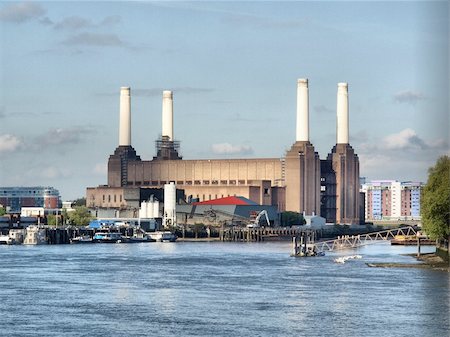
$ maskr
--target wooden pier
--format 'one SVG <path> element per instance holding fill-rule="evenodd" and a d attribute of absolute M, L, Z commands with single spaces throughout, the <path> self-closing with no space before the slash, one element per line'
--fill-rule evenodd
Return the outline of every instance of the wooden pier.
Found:
<path fill-rule="evenodd" d="M 236 242 L 258 242 L 274 240 L 286 239 L 291 240 L 291 238 L 299 235 L 306 230 L 297 228 L 283 227 L 259 227 L 255 228 L 237 227 L 232 228 L 220 230 L 219 236 L 221 241 Z"/>

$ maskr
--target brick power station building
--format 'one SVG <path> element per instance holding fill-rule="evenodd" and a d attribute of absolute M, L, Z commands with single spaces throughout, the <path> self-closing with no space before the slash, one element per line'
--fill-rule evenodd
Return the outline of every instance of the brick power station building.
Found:
<path fill-rule="evenodd" d="M 119 145 L 108 159 L 108 185 L 87 188 L 86 197 L 87 206 L 94 209 L 105 208 L 114 208 L 120 211 L 123 216 L 135 216 L 141 202 L 148 199 L 151 194 L 170 182 L 174 182 L 179 191 L 178 196 L 184 195 L 187 202 L 194 199 L 202 201 L 231 196 L 242 196 L 262 205 L 276 206 L 279 211 L 294 211 L 310 215 L 314 214 L 324 216 L 328 222 L 344 224 L 358 224 L 360 220 L 360 206 L 365 205 L 360 201 L 359 184 L 359 160 L 349 142 L 348 83 L 339 83 L 337 95 L 337 141 L 326 159 L 321 160 L 309 138 L 309 106 L 308 79 L 298 79 L 297 84 L 297 112 L 296 141 L 282 158 L 184 160 L 179 153 L 180 143 L 173 138 L 173 92 L 163 91 L 162 116 L 162 137 L 156 141 L 156 155 L 150 160 L 142 160 L 131 144 L 131 100 L 129 87 L 121 87 L 120 95 Z"/>

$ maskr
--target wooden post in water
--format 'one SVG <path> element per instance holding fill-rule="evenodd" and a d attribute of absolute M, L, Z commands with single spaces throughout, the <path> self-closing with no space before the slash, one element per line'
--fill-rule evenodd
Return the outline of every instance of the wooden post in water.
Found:
<path fill-rule="evenodd" d="M 295 236 L 293 236 L 293 256 L 297 256 L 298 253 L 297 248 L 297 237 Z"/>
<path fill-rule="evenodd" d="M 420 257 L 421 255 L 421 250 L 420 237 L 417 237 L 417 249 L 418 247 L 417 257 Z"/>

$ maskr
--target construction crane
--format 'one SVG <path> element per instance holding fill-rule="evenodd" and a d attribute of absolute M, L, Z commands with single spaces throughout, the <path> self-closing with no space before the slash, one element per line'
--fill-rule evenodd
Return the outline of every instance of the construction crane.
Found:
<path fill-rule="evenodd" d="M 268 214 L 266 210 L 262 210 L 257 216 L 254 222 L 251 223 L 247 225 L 247 228 L 256 228 L 261 227 L 260 223 L 260 219 L 264 216 L 266 220 L 267 224 L 267 226 L 270 226 L 270 222 L 268 216 Z"/>

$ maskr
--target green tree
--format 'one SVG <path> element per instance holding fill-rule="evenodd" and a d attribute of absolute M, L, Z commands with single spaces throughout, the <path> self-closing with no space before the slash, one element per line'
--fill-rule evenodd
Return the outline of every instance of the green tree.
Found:
<path fill-rule="evenodd" d="M 78 226 L 87 226 L 92 219 L 94 219 L 94 218 L 90 213 L 88 209 L 84 206 L 75 206 L 73 211 L 67 213 L 68 220 L 68 224 Z"/>
<path fill-rule="evenodd" d="M 301 213 L 289 211 L 286 211 L 281 213 L 281 226 L 288 227 L 295 225 L 304 225 L 306 222 L 303 217 Z"/>
<path fill-rule="evenodd" d="M 86 198 L 84 197 L 76 199 L 72 203 L 72 207 L 79 206 L 86 206 Z"/>
<path fill-rule="evenodd" d="M 450 156 L 442 156 L 437 161 L 435 166 L 430 168 L 427 183 L 423 190 L 421 198 L 421 214 L 423 227 L 427 235 L 428 235 L 433 239 L 447 239 L 450 235 Z"/>
<path fill-rule="evenodd" d="M 0 216 L 2 216 L 6 214 L 6 209 L 4 207 L 0 207 Z"/>
<path fill-rule="evenodd" d="M 56 216 L 51 214 L 47 216 L 47 225 L 52 226 L 56 226 Z"/>

